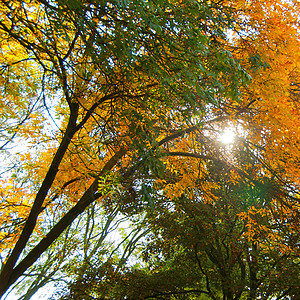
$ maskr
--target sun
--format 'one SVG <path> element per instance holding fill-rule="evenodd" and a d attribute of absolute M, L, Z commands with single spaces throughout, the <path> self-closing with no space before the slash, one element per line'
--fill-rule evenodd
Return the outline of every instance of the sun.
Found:
<path fill-rule="evenodd" d="M 220 141 L 224 144 L 232 144 L 234 141 L 235 137 L 235 133 L 233 129 L 232 128 L 228 128 L 224 130 L 221 134 L 219 138 Z"/>

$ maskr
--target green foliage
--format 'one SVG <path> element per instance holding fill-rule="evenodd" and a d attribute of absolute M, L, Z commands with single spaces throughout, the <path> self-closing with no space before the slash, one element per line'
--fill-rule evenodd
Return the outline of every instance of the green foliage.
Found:
<path fill-rule="evenodd" d="M 261 56 L 257 53 L 249 57 L 249 62 L 253 71 L 256 71 L 260 69 L 261 68 L 265 70 L 267 68 L 271 66 L 265 61 L 264 62 Z"/>

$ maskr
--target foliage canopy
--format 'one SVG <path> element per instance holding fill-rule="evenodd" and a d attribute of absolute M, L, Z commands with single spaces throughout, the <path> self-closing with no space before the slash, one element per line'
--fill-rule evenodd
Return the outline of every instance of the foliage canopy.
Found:
<path fill-rule="evenodd" d="M 1 107 L 0 136 L 2 156 L 12 160 L 6 163 L 2 179 L 0 206 L 0 245 L 2 265 L 0 276 L 0 296 L 12 288 L 19 288 L 23 294 L 22 299 L 28 299 L 41 287 L 50 281 L 67 282 L 68 288 L 60 297 L 68 299 L 89 299 L 93 297 L 113 299 L 254 299 L 295 299 L 299 293 L 299 186 L 300 180 L 299 55 L 299 3 L 295 1 L 216 1 L 174 0 L 102 1 L 60 0 L 4 1 L 0 2 L 0 53 Z M 236 133 L 233 143 L 225 146 L 219 138 L 227 127 Z M 108 239 L 117 227 L 123 227 L 120 244 Z"/>

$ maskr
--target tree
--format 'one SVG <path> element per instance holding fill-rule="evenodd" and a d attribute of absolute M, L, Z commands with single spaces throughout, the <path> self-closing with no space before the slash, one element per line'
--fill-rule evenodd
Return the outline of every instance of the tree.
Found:
<path fill-rule="evenodd" d="M 236 17 L 237 25 L 231 51 L 251 76 L 252 82 L 246 87 L 241 89 L 241 104 L 222 97 L 219 107 L 208 107 L 204 116 L 198 119 L 201 126 L 191 126 L 181 131 L 182 135 L 175 140 L 168 140 L 162 159 L 167 167 L 162 176 L 148 181 L 135 199 L 134 207 L 142 206 L 145 199 L 153 205 L 154 213 L 150 210 L 148 218 L 154 233 L 153 242 L 145 246 L 145 258 L 140 258 L 147 266 L 143 268 L 129 270 L 118 283 L 120 287 L 114 296 L 134 298 L 162 298 L 171 299 L 178 295 L 187 299 L 202 295 L 204 299 L 231 299 L 254 298 L 271 299 L 297 298 L 299 291 L 299 186 L 299 134 L 298 73 L 299 38 L 298 34 L 299 4 L 279 1 L 239 1 L 232 12 Z M 227 124 L 243 128 L 234 146 L 220 148 L 214 133 L 222 130 Z M 102 295 L 101 286 L 92 291 Z M 137 186 L 132 184 L 135 193 L 139 192 Z M 165 280 L 171 277 L 171 283 Z M 191 274 L 190 268 L 196 271 Z"/>
<path fill-rule="evenodd" d="M 38 259 L 91 203 L 99 203 L 99 199 L 107 199 L 115 186 L 130 184 L 134 176 L 148 177 L 161 172 L 163 166 L 158 158 L 160 148 L 167 143 L 194 130 L 182 124 L 190 124 L 200 114 L 205 114 L 206 107 L 217 105 L 219 97 L 237 99 L 239 87 L 249 78 L 226 48 L 226 30 L 232 27 L 230 7 L 219 2 L 175 1 L 86 1 L 36 1 L 28 3 L 21 1 L 1 1 L 2 81 L 8 86 L 18 80 L 18 93 L 11 89 L 2 89 L 2 101 L 21 108 L 26 107 L 25 117 L 17 117 L 16 126 L 10 119 L 15 115 L 7 115 L 7 123 L 11 132 L 6 138 L 8 142 L 13 137 L 19 141 L 26 138 L 31 149 L 27 153 L 20 155 L 21 167 L 12 176 L 13 188 L 3 181 L 2 206 L 2 247 L 3 263 L 0 276 L 1 295 Z M 55 217 L 56 223 L 43 236 L 39 235 L 40 229 L 49 224 L 47 218 L 49 214 Z M 53 117 L 53 109 L 57 117 L 53 120 L 58 128 L 53 134 L 45 122 Z"/>

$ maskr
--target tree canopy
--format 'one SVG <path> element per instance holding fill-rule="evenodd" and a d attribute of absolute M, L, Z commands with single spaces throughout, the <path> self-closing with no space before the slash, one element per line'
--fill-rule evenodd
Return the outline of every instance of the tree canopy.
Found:
<path fill-rule="evenodd" d="M 299 22 L 300 4 L 296 1 L 262 1 L 150 0 L 34 1 L 2 0 L 0 4 L 0 65 L 1 95 L 0 149 L 3 160 L 0 201 L 0 251 L 2 265 L 0 275 L 0 299 L 6 292 L 19 291 L 21 300 L 30 299 L 37 290 L 53 281 L 56 285 L 52 299 L 295 299 L 299 295 L 300 247 L 299 239 L 300 129 L 299 91 Z M 233 140 L 227 144 L 222 141 L 222 134 L 228 130 L 235 134 Z"/>

